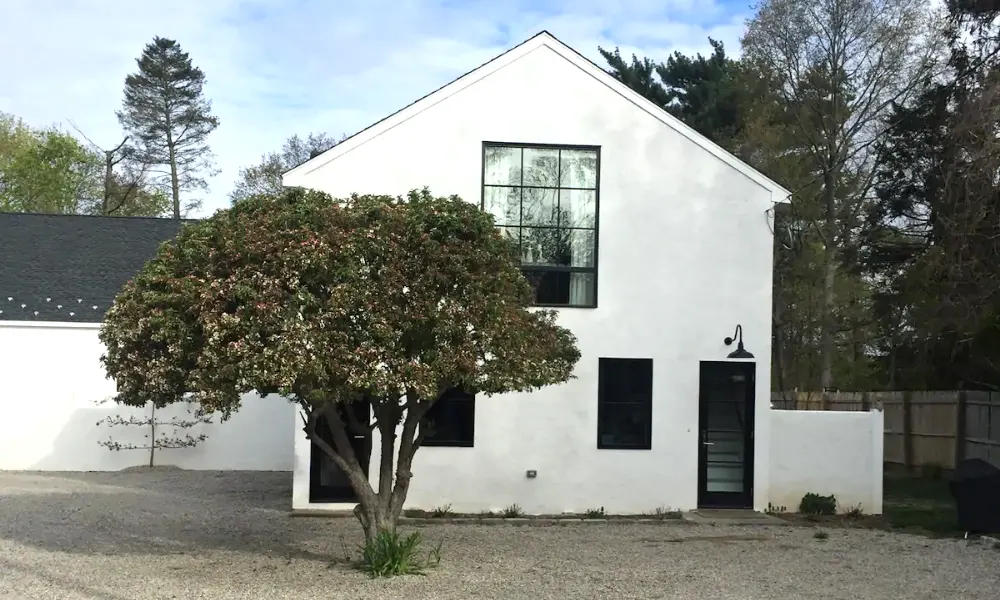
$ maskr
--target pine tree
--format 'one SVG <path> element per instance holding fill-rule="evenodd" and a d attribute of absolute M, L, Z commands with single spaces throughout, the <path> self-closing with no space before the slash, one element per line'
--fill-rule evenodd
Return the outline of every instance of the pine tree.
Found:
<path fill-rule="evenodd" d="M 135 144 L 135 154 L 139 160 L 153 169 L 160 168 L 158 182 L 171 193 L 174 219 L 182 215 L 181 192 L 207 188 L 206 177 L 215 174 L 212 154 L 206 140 L 208 135 L 219 125 L 219 120 L 211 114 L 211 102 L 202 95 L 206 76 L 174 40 L 155 37 L 137 60 L 138 72 L 126 76 L 122 110 L 117 113 L 119 120 Z M 197 207 L 197 201 L 188 201 L 185 210 Z"/>
<path fill-rule="evenodd" d="M 736 138 L 743 126 L 740 108 L 746 97 L 746 85 L 742 78 L 741 63 L 727 56 L 722 42 L 708 38 L 713 51 L 708 57 L 699 53 L 691 57 L 676 51 L 662 63 L 633 55 L 630 64 L 622 57 L 618 48 L 612 51 L 599 47 L 599 51 L 608 64 L 607 73 L 680 119 L 706 137 L 730 150 L 734 149 Z"/>

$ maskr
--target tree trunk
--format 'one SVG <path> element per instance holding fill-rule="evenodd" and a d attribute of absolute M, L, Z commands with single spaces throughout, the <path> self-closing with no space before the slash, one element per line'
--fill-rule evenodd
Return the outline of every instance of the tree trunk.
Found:
<path fill-rule="evenodd" d="M 379 514 L 379 499 L 372 489 L 365 472 L 361 467 L 350 443 L 347 426 L 340 414 L 338 404 L 329 403 L 320 408 L 303 407 L 308 416 L 305 420 L 305 430 L 307 437 L 321 449 L 344 473 L 358 497 L 359 504 L 354 511 L 362 525 L 367 540 L 373 539 L 380 529 L 386 529 L 385 516 Z M 325 416 L 327 426 L 333 440 L 333 447 L 315 432 L 319 418 Z"/>
<path fill-rule="evenodd" d="M 412 393 L 408 393 L 406 417 L 403 427 L 398 456 L 395 481 L 390 501 L 389 512 L 394 520 L 398 518 L 407 494 L 410 480 L 412 476 L 411 468 L 413 457 L 419 444 L 417 439 L 419 423 L 430 404 L 421 402 Z"/>
<path fill-rule="evenodd" d="M 373 402 L 381 441 L 380 478 L 378 493 L 374 491 L 351 446 L 348 432 L 353 423 L 345 423 L 336 404 L 329 404 L 318 410 L 303 405 L 306 434 L 346 475 L 358 497 L 358 504 L 353 511 L 364 531 L 366 540 L 372 540 L 382 531 L 395 531 L 409 485 L 413 457 L 420 444 L 419 423 L 431 405 L 430 401 L 421 401 L 411 394 L 405 406 L 405 416 L 398 455 L 395 448 L 396 430 L 403 409 L 392 402 Z M 332 446 L 315 432 L 320 416 L 325 416 L 333 442 Z M 396 467 L 394 478 L 392 466 Z"/>
<path fill-rule="evenodd" d="M 821 355 L 820 392 L 832 386 L 833 370 L 833 359 L 835 351 L 835 331 L 836 327 L 835 308 L 835 286 L 837 270 L 837 255 L 836 251 L 837 235 L 835 184 L 836 176 L 831 169 L 824 173 L 823 197 L 826 211 L 824 227 L 825 246 L 823 270 L 824 270 L 822 309 Z"/>
<path fill-rule="evenodd" d="M 778 298 L 775 298 L 772 311 L 773 331 L 772 349 L 773 373 L 777 389 L 780 393 L 782 402 L 787 405 L 785 363 L 783 354 L 784 352 L 784 345 L 783 324 L 778 316 L 779 314 L 777 307 Z"/>
<path fill-rule="evenodd" d="M 168 130 L 167 139 L 170 166 L 173 212 L 173 219 L 181 219 L 181 209 L 179 193 L 179 181 L 177 169 L 175 149 L 171 134 Z"/>
<path fill-rule="evenodd" d="M 105 168 L 104 185 L 103 198 L 101 210 L 101 215 L 108 215 L 110 212 L 110 200 L 112 188 L 113 174 L 113 151 L 105 151 Z"/>
<path fill-rule="evenodd" d="M 155 418 L 156 408 L 155 404 L 152 403 L 150 419 L 150 440 L 149 447 L 150 445 L 149 466 L 150 468 L 154 467 L 155 452 L 156 444 L 156 423 Z"/>

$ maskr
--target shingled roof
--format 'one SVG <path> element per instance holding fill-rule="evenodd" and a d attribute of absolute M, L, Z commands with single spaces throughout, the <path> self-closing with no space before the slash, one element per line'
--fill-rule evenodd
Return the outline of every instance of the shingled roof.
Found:
<path fill-rule="evenodd" d="M 155 255 L 160 244 L 176 235 L 185 221 L 161 218 L 121 217 L 0 213 L 0 321 L 100 322 L 121 287 L 139 271 L 146 262 Z"/>

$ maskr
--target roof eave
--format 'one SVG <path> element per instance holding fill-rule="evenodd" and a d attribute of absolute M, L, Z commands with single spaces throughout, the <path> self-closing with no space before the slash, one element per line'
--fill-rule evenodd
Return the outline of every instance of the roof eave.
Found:
<path fill-rule="evenodd" d="M 293 168 L 283 174 L 282 181 L 285 186 L 304 186 L 304 179 L 308 174 L 417 114 L 499 70 L 540 46 L 546 46 L 620 95 L 679 133 L 755 183 L 771 192 L 771 204 L 789 202 L 792 195 L 790 191 L 695 130 L 657 105 L 614 78 L 588 58 L 564 43 L 547 31 L 544 30 L 494 58 L 353 135 L 328 150 Z"/>

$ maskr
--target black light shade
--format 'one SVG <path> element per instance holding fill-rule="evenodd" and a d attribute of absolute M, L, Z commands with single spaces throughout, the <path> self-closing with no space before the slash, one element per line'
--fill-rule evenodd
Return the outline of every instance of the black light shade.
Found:
<path fill-rule="evenodd" d="M 740 324 L 738 324 L 733 337 L 726 337 L 724 340 L 725 345 L 731 345 L 734 340 L 734 336 L 738 340 L 737 349 L 732 352 L 728 355 L 729 359 L 750 359 L 754 358 L 754 355 L 745 349 L 742 338 L 742 328 Z"/>
<path fill-rule="evenodd" d="M 745 349 L 742 342 L 739 342 L 736 350 L 732 352 L 728 355 L 728 358 L 733 359 L 750 359 L 754 358 L 754 355 L 746 350 Z"/>

